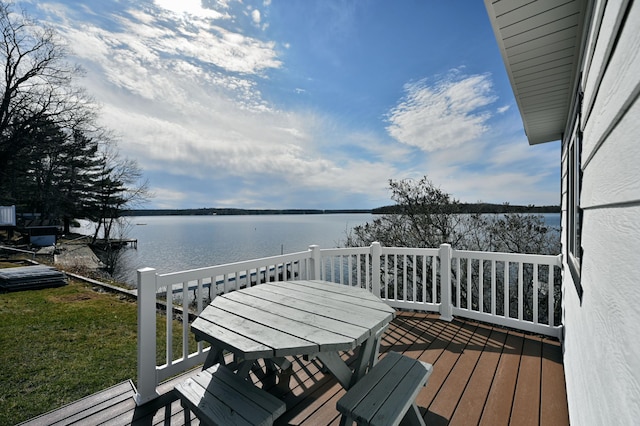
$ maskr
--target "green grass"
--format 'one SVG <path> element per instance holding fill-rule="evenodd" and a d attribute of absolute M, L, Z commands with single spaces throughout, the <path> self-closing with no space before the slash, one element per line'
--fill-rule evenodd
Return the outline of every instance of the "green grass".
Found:
<path fill-rule="evenodd" d="M 113 294 L 96 292 L 88 285 L 72 281 L 68 286 L 51 289 L 0 294 L 0 425 L 14 424 L 34 417 L 128 379 L 136 379 L 137 347 L 137 308 L 134 301 L 124 300 Z M 164 350 L 164 326 L 158 326 L 159 354 Z M 176 349 L 179 342 L 173 341 Z"/>

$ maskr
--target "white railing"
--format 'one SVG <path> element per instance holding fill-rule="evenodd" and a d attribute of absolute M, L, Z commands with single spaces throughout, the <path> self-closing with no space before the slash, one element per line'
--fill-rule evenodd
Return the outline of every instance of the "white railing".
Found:
<path fill-rule="evenodd" d="M 559 304 L 561 258 L 556 256 L 461 251 L 444 244 L 437 248 L 391 248 L 374 243 L 369 247 L 324 249 L 314 246 L 303 252 L 166 274 L 157 274 L 155 269 L 145 268 L 138 271 L 138 380 L 136 402 L 142 404 L 155 398 L 157 383 L 204 362 L 208 349 L 202 343 L 194 344 L 189 331 L 189 316 L 197 315 L 209 301 L 216 295 L 269 281 L 305 279 L 319 279 L 367 289 L 380 297 L 392 307 L 440 313 L 441 319 L 452 320 L 453 315 L 556 337 L 561 335 Z M 159 318 L 164 321 L 165 344 L 161 349 L 156 335 Z M 173 315 L 158 316 L 156 310 L 160 303 Z M 161 352 L 164 362 L 158 365 L 156 359 Z"/>

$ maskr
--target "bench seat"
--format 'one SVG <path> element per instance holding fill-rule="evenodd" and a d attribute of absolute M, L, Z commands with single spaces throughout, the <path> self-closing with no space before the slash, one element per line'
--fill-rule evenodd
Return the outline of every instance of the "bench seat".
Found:
<path fill-rule="evenodd" d="M 216 364 L 174 387 L 185 410 L 185 423 L 190 425 L 190 415 L 189 410 L 193 412 L 202 424 L 213 425 L 272 425 L 274 420 L 286 411 L 286 406 L 284 402 L 240 377 L 226 367 Z"/>
<path fill-rule="evenodd" d="M 374 425 L 385 426 L 398 425 L 407 416 L 406 423 L 424 425 L 424 422 L 415 403 L 415 399 L 422 387 L 426 385 L 427 381 L 433 370 L 432 365 L 408 357 L 395 352 L 390 352 L 380 361 L 337 402 L 337 409 L 342 414 L 341 425 L 351 425 L 354 420 L 359 425 Z"/>

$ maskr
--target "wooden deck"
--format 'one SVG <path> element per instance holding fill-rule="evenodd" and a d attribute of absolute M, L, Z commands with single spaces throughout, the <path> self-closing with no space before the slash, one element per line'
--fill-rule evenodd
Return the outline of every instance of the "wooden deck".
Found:
<path fill-rule="evenodd" d="M 449 323 L 438 320 L 438 315 L 402 312 L 391 324 L 381 343 L 381 353 L 391 350 L 434 364 L 434 370 L 427 385 L 418 396 L 417 403 L 428 425 L 565 425 L 569 423 L 560 343 L 555 340 L 468 321 L 455 320 Z M 184 425 L 183 412 L 172 391 L 174 384 L 185 379 L 184 375 L 162 385 L 159 390 L 162 396 L 156 400 L 137 408 L 132 398 L 134 391 L 132 382 L 126 382 L 52 412 L 31 420 L 25 424 L 100 424 L 117 425 L 140 424 L 148 425 L 165 424 Z M 330 375 L 323 374 L 318 362 L 295 359 L 290 385 L 293 390 L 280 395 L 268 378 L 263 378 L 265 385 L 286 402 L 288 411 L 275 423 L 281 425 L 339 425 L 339 415 L 336 409 L 336 402 L 345 392 Z M 260 375 L 258 371 L 251 375 L 257 383 Z M 353 358 L 353 354 L 349 353 L 344 357 Z"/>

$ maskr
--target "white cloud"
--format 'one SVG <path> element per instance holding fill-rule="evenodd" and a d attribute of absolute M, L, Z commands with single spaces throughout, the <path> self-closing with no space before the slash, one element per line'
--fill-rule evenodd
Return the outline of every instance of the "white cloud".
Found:
<path fill-rule="evenodd" d="M 236 207 L 376 206 L 389 203 L 387 180 L 427 175 L 443 189 L 464 200 L 513 201 L 532 197 L 523 191 L 538 191 L 533 185 L 549 171 L 542 171 L 533 179 L 520 169 L 530 152 L 525 141 L 514 141 L 513 130 L 504 128 L 512 112 L 491 105 L 495 100 L 488 74 L 465 76 L 455 72 L 439 80 L 423 80 L 405 86 L 405 96 L 387 115 L 386 129 L 348 127 L 330 113 L 322 114 L 317 108 L 289 110 L 266 99 L 260 90 L 273 72 L 285 67 L 274 42 L 253 27 L 266 25 L 268 12 L 255 14 L 241 2 L 237 17 L 227 3 L 218 2 L 219 19 L 193 8 L 195 3 L 155 2 L 165 9 L 138 8 L 133 0 L 127 10 L 116 11 L 108 17 L 75 12 L 59 4 L 42 5 L 68 41 L 80 63 L 89 71 L 83 83 L 104 107 L 100 116 L 103 123 L 121 136 L 120 149 L 123 155 L 137 160 L 151 179 L 154 207 L 174 207 L 224 205 Z M 299 95 L 296 99 L 312 100 L 314 93 L 293 85 L 288 90 Z M 516 147 L 493 142 L 507 133 Z M 289 44 L 279 41 L 279 48 L 289 48 Z M 549 163 L 557 166 L 557 157 Z"/>
<path fill-rule="evenodd" d="M 468 142 L 476 140 L 488 130 L 487 122 L 492 115 L 484 108 L 496 100 L 489 74 L 460 76 L 455 72 L 444 78 L 431 84 L 425 79 L 405 85 L 405 97 L 388 114 L 388 133 L 399 142 L 416 147 L 428 152 L 458 147 Z"/>
<path fill-rule="evenodd" d="M 154 3 L 163 9 L 170 11 L 176 14 L 194 16 L 199 18 L 218 19 L 228 19 L 229 15 L 210 8 L 206 8 L 202 7 L 202 0 L 154 0 Z M 218 6 L 224 9 L 228 8 L 227 2 L 218 2 Z"/>
<path fill-rule="evenodd" d="M 251 12 L 251 17 L 254 24 L 259 25 L 260 25 L 261 21 L 261 15 L 259 10 L 255 9 Z"/>
<path fill-rule="evenodd" d="M 510 109 L 510 105 L 504 105 L 506 106 L 499 107 L 497 110 L 498 113 L 501 114 L 502 114 L 506 112 Z"/>

